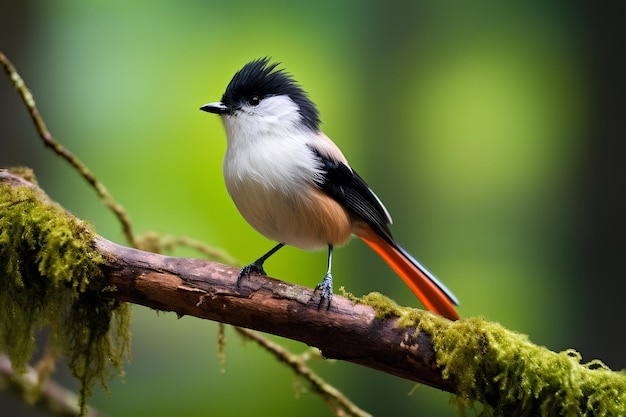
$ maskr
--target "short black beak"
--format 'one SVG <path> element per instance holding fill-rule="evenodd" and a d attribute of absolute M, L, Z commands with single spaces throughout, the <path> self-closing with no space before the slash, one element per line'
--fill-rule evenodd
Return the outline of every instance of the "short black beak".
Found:
<path fill-rule="evenodd" d="M 201 107 L 200 106 L 200 110 L 216 114 L 226 114 L 230 112 L 229 108 L 227 106 L 220 102 L 216 102 L 214 103 L 210 103 L 206 104 Z"/>

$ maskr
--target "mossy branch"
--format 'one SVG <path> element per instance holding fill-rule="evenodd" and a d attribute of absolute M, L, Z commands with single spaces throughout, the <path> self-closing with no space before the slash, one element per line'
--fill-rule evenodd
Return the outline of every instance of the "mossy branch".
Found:
<path fill-rule="evenodd" d="M 236 287 L 237 269 L 211 261 L 170 257 L 142 251 L 118 245 L 84 230 L 84 224 L 55 205 L 34 185 L 8 171 L 0 171 L 0 220 L 2 283 L 17 282 L 11 289 L 13 297 L 26 287 L 25 272 L 20 280 L 15 280 L 15 265 L 37 264 L 36 276 L 42 278 L 58 276 L 92 300 L 110 299 L 135 303 L 153 308 L 254 329 L 290 338 L 320 348 L 325 357 L 349 361 L 455 393 L 454 400 L 461 413 L 476 402 L 482 402 L 486 415 L 626 415 L 626 375 L 622 372 L 614 372 L 598 361 L 582 364 L 580 355 L 572 350 L 556 353 L 530 343 L 527 337 L 508 330 L 497 324 L 478 318 L 470 318 L 452 322 L 423 311 L 398 306 L 376 293 L 360 299 L 336 296 L 330 310 L 318 310 L 318 301 L 311 289 L 255 274 Z M 75 266 L 77 259 L 98 269 L 96 274 L 92 267 L 70 268 L 59 275 L 58 267 L 66 262 Z M 49 224 L 57 220 L 74 232 L 60 234 Z M 25 236 L 37 236 L 36 242 L 48 242 L 42 248 L 32 242 L 18 243 Z M 5 315 L 0 316 L 0 328 L 4 331 L 10 319 Z M 30 308 L 21 320 L 36 320 Z M 8 350 L 9 354 L 17 357 L 23 363 L 25 354 Z M 29 293 L 30 299 L 45 299 L 43 294 Z M 20 211 L 31 210 L 28 214 L 16 217 L 18 206 Z M 50 213 L 51 217 L 42 217 L 41 213 Z M 38 262 L 45 258 L 56 262 Z"/>
<path fill-rule="evenodd" d="M 68 149 L 59 143 L 48 129 L 45 122 L 41 116 L 32 94 L 10 60 L 0 51 L 0 67 L 8 77 L 22 100 L 32 120 L 39 135 L 45 146 L 49 148 L 56 154 L 68 162 L 89 184 L 97 193 L 105 205 L 114 213 L 121 225 L 124 235 L 132 247 L 138 247 L 135 237 L 130 219 L 123 207 L 117 203 L 104 185 L 86 165 Z"/>
<path fill-rule="evenodd" d="M 93 245 L 96 237 L 87 224 L 74 217 L 49 200 L 45 193 L 25 179 L 0 169 L 0 351 L 7 354 L 16 373 L 23 374 L 34 350 L 34 332 L 40 327 L 50 327 L 49 348 L 55 354 L 66 357 L 71 373 L 81 383 L 78 406 L 83 414 L 87 411 L 86 401 L 95 382 L 99 382 L 103 386 L 114 370 L 123 376 L 122 365 L 130 350 L 130 305 L 115 299 L 101 296 L 104 280 L 101 269 L 102 257 Z"/>

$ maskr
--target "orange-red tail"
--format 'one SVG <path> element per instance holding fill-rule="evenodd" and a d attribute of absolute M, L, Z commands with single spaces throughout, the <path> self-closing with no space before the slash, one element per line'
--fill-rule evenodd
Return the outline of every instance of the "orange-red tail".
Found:
<path fill-rule="evenodd" d="M 459 316 L 454 307 L 458 302 L 452 293 L 423 266 L 407 252 L 398 245 L 394 246 L 375 233 L 368 233 L 368 237 L 358 236 L 381 256 L 385 261 L 404 281 L 411 289 L 426 308 L 451 320 L 458 320 Z"/>

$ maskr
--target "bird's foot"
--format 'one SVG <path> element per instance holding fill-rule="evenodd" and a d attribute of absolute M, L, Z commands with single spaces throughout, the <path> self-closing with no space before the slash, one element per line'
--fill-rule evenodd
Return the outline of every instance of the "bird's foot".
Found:
<path fill-rule="evenodd" d="M 263 275 L 267 275 L 263 267 L 263 262 L 256 261 L 243 267 L 240 271 L 237 280 L 237 287 L 239 287 L 241 280 L 245 277 L 249 277 L 252 272 L 257 273 Z"/>
<path fill-rule="evenodd" d="M 322 305 L 325 298 L 328 300 L 327 306 L 327 310 L 329 309 L 333 296 L 332 275 L 329 273 L 327 273 L 321 282 L 316 286 L 314 291 L 316 292 L 321 289 L 320 300 L 318 306 L 318 311 Z"/>

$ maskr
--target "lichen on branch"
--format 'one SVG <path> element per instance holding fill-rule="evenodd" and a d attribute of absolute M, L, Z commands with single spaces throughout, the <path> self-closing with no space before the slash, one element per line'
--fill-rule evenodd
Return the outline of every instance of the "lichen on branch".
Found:
<path fill-rule="evenodd" d="M 31 187 L 0 184 L 0 350 L 8 354 L 16 372 L 24 372 L 35 350 L 35 334 L 37 329 L 50 328 L 48 343 L 59 354 L 68 358 L 68 365 L 72 374 L 81 384 L 79 395 L 81 411 L 86 411 L 86 401 L 95 382 L 99 382 L 106 390 L 106 382 L 115 372 L 123 377 L 123 363 L 129 355 L 130 343 L 130 304 L 101 296 L 101 257 L 92 244 L 94 235 L 88 224 L 74 217 L 58 206 L 42 198 L 42 193 Z"/>

